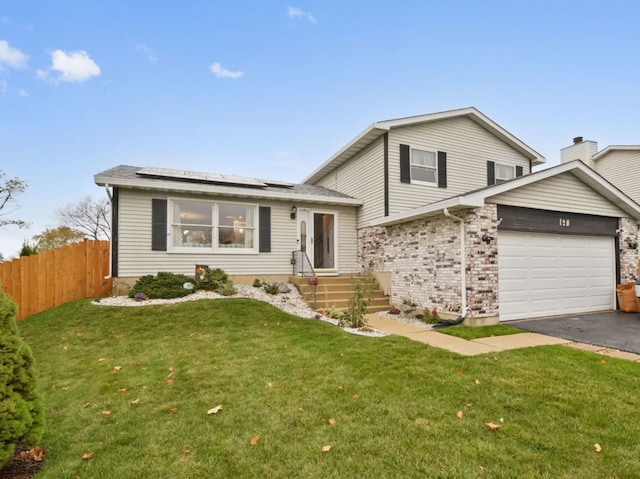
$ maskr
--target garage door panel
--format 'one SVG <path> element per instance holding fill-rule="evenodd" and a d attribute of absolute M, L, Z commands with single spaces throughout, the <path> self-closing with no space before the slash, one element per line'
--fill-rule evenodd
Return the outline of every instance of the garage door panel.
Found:
<path fill-rule="evenodd" d="M 615 309 L 615 279 L 614 242 L 612 237 L 594 237 L 502 231 L 499 238 L 499 304 L 501 320 L 521 319 L 554 315 Z"/>

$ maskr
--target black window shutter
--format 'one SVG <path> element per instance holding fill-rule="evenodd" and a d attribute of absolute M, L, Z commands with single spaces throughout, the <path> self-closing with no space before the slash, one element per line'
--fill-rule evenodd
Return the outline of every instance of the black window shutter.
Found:
<path fill-rule="evenodd" d="M 167 199 L 152 199 L 152 250 L 157 251 L 167 251 Z"/>
<path fill-rule="evenodd" d="M 271 252 L 271 208 L 269 207 L 259 206 L 259 252 Z"/>
<path fill-rule="evenodd" d="M 438 187 L 443 188 L 447 188 L 447 156 L 446 152 L 438 151 L 437 153 L 438 183 Z"/>
<path fill-rule="evenodd" d="M 516 177 L 520 177 L 523 176 L 523 167 L 521 166 L 516 166 Z"/>
<path fill-rule="evenodd" d="M 409 145 L 400 144 L 400 181 L 403 183 L 411 183 L 410 164 L 410 149 Z"/>
<path fill-rule="evenodd" d="M 495 162 L 491 161 L 487 161 L 487 185 L 492 185 L 496 183 L 495 178 Z"/>

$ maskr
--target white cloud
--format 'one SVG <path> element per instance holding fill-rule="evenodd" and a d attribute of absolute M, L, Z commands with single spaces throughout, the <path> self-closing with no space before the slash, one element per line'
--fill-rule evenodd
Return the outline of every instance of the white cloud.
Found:
<path fill-rule="evenodd" d="M 146 44 L 142 43 L 138 43 L 135 48 L 136 51 L 142 53 L 146 56 L 148 60 L 152 62 L 156 62 L 158 60 L 157 59 L 152 50 Z"/>
<path fill-rule="evenodd" d="M 65 52 L 61 50 L 56 50 L 51 53 L 52 63 L 50 70 L 56 71 L 60 73 L 56 81 L 75 82 L 80 83 L 88 80 L 94 76 L 99 76 L 101 73 L 101 69 L 89 55 L 84 51 Z M 44 72 L 40 70 L 37 72 L 38 78 L 44 79 L 48 77 L 48 72 Z"/>
<path fill-rule="evenodd" d="M 17 69 L 26 67 L 28 56 L 23 53 L 17 49 L 10 47 L 8 41 L 0 40 L 0 71 L 6 67 Z"/>
<path fill-rule="evenodd" d="M 291 19 L 302 18 L 306 18 L 309 22 L 313 23 L 317 23 L 316 19 L 310 12 L 306 12 L 297 7 L 293 7 L 289 6 L 287 12 L 289 18 Z"/>
<path fill-rule="evenodd" d="M 18 95 L 21 97 L 29 97 L 29 93 L 25 90 L 23 89 L 19 89 L 18 91 Z"/>
<path fill-rule="evenodd" d="M 212 64 L 210 68 L 212 72 L 216 77 L 220 78 L 224 78 L 237 79 L 242 77 L 246 73 L 240 71 L 233 72 L 225 68 L 220 64 L 216 62 Z"/>

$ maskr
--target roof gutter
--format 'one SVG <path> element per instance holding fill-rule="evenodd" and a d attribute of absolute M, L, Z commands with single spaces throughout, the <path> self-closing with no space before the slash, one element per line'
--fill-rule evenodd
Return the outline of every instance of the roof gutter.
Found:
<path fill-rule="evenodd" d="M 110 279 L 112 276 L 113 246 L 113 242 L 111 239 L 109 247 L 109 274 L 102 279 Z M 110 185 L 107 183 L 105 183 L 104 187 L 108 197 L 110 206 L 110 211 L 113 211 L 113 196 L 110 190 Z M 111 230 L 111 237 L 113 240 L 113 230 Z M 113 226 L 111 223 L 111 229 Z"/>

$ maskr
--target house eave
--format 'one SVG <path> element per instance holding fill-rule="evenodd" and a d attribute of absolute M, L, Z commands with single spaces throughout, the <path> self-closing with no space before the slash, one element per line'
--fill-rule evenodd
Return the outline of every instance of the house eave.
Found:
<path fill-rule="evenodd" d="M 592 161 L 596 161 L 614 151 L 636 151 L 640 152 L 640 145 L 611 145 L 598 152 L 592 157 Z"/>
<path fill-rule="evenodd" d="M 374 227 L 379 226 L 390 226 L 424 218 L 431 216 L 442 215 L 445 208 L 453 212 L 464 209 L 481 207 L 484 206 L 484 201 L 478 202 L 478 200 L 463 195 L 451 198 L 427 205 L 401 213 L 395 214 L 370 222 L 368 226 Z"/>
<path fill-rule="evenodd" d="M 173 193 L 188 193 L 226 196 L 242 198 L 262 199 L 305 202 L 332 205 L 359 206 L 363 204 L 362 200 L 355 198 L 335 197 L 319 195 L 295 194 L 284 191 L 280 192 L 266 191 L 255 189 L 209 184 L 197 184 L 145 178 L 132 179 L 116 178 L 98 174 L 94 176 L 94 182 L 99 186 L 109 185 L 124 188 L 172 192 Z"/>

